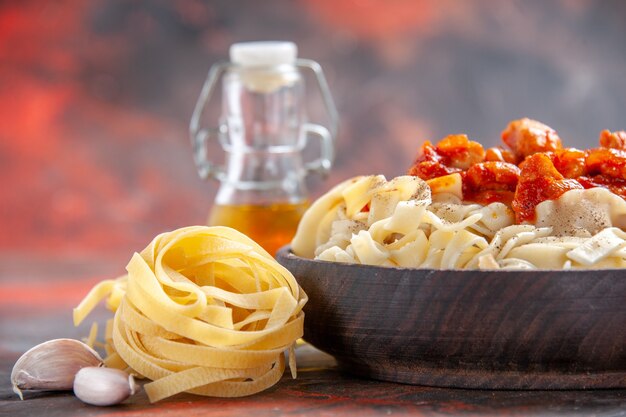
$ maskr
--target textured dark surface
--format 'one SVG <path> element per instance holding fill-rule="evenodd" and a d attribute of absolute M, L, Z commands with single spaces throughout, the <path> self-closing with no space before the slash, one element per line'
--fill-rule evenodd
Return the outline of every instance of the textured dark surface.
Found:
<path fill-rule="evenodd" d="M 275 386 L 262 393 L 250 397 L 235 399 L 207 398 L 182 394 L 155 404 L 150 404 L 142 391 L 123 404 L 115 407 L 99 408 L 83 404 L 70 393 L 47 393 L 27 392 L 23 402 L 11 391 L 8 381 L 11 365 L 17 356 L 11 355 L 0 355 L 0 415 L 16 417 L 37 416 L 47 417 L 62 416 L 204 416 L 208 417 L 253 415 L 261 417 L 270 416 L 366 416 L 410 415 L 417 416 L 486 416 L 490 415 L 511 416 L 538 416 L 553 415 L 576 416 L 626 416 L 626 390 L 572 391 L 499 391 L 448 389 L 399 384 L 354 378 L 341 373 L 335 368 L 332 359 L 305 346 L 298 351 L 300 366 L 298 378 L 294 380 L 287 375 Z"/>
<path fill-rule="evenodd" d="M 623 270 L 584 271 L 459 271 L 415 270 L 334 263 L 297 258 L 283 248 L 276 258 L 292 272 L 308 295 L 304 338 L 317 347 L 335 356 L 342 367 L 357 374 L 385 380 L 450 387 L 507 389 L 626 388 L 626 283 Z"/>

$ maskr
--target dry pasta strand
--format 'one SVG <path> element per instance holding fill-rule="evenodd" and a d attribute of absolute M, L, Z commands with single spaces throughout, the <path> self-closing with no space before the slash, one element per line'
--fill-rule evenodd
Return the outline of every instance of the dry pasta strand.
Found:
<path fill-rule="evenodd" d="M 294 344 L 303 335 L 304 307 L 307 297 L 290 272 L 279 264 L 264 250 L 248 237 L 232 229 L 224 227 L 191 226 L 159 235 L 140 253 L 135 253 L 127 267 L 128 274 L 115 280 L 105 280 L 95 286 L 74 310 L 74 325 L 79 325 L 102 299 L 115 314 L 107 324 L 105 334 L 106 364 L 153 380 L 144 386 L 151 403 L 182 392 L 209 396 L 234 397 L 254 394 L 274 385 L 283 375 L 285 367 L 284 351 L 288 351 L 291 374 L 296 377 Z M 94 329 L 89 339 L 95 339 Z"/>

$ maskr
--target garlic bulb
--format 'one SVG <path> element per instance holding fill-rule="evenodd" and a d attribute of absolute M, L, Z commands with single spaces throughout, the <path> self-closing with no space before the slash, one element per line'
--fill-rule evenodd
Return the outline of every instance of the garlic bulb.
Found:
<path fill-rule="evenodd" d="M 76 396 L 82 401 L 88 404 L 100 406 L 106 406 L 118 404 L 125 400 L 136 392 L 139 387 L 135 382 L 133 376 L 129 375 L 125 372 L 117 369 L 100 367 L 84 367 L 76 375 L 73 388 Z"/>
<path fill-rule="evenodd" d="M 13 391 L 23 399 L 22 390 L 72 390 L 75 375 L 83 367 L 102 366 L 102 359 L 96 351 L 80 341 L 72 339 L 55 339 L 40 344 L 30 349 L 20 357 L 14 366 L 11 375 L 11 380 L 13 387 Z"/>

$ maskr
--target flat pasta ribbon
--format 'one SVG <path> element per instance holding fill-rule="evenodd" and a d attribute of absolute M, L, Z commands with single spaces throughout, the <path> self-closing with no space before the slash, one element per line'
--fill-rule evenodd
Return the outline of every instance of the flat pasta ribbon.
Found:
<path fill-rule="evenodd" d="M 294 379 L 296 375 L 294 342 L 303 335 L 304 314 L 302 309 L 308 298 L 291 273 L 255 242 L 236 230 L 225 227 L 192 226 L 159 235 L 140 253 L 135 253 L 127 267 L 128 274 L 114 280 L 105 280 L 95 286 L 74 311 L 74 324 L 79 325 L 100 301 L 107 298 L 107 306 L 116 314 L 107 324 L 105 346 L 108 355 L 104 362 L 108 366 L 124 369 L 153 381 L 144 386 L 151 403 L 182 392 L 221 397 L 236 397 L 254 394 L 274 385 L 281 378 L 285 368 L 284 352 L 289 349 L 289 364 Z"/>
<path fill-rule="evenodd" d="M 435 201 L 428 183 L 417 177 L 401 176 L 387 181 L 383 175 L 355 177 L 343 182 L 314 202 L 302 218 L 292 242 L 292 250 L 298 256 L 326 261 L 408 268 L 457 269 L 579 269 L 626 268 L 626 201 L 605 189 L 569 190 L 556 199 L 542 202 L 536 206 L 537 224 L 514 224 L 514 212 L 504 204 L 497 202 L 484 206 L 477 204 L 463 204 L 451 187 Z M 450 175 L 451 184 L 457 187 L 460 176 Z"/>

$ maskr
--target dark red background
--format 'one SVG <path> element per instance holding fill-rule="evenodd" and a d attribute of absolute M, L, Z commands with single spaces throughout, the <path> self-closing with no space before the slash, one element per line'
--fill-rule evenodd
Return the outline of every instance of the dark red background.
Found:
<path fill-rule="evenodd" d="M 91 260 L 105 266 L 103 272 L 121 271 L 132 251 L 142 249 L 157 232 L 205 221 L 217 184 L 202 182 L 195 173 L 187 133 L 188 120 L 210 64 L 226 57 L 229 45 L 236 41 L 277 39 L 297 42 L 301 56 L 319 60 L 326 72 L 343 119 L 336 166 L 330 179 L 311 183 L 314 197 L 344 177 L 365 173 L 401 174 L 410 164 L 422 140 L 436 140 L 448 133 L 464 132 L 486 144 L 495 144 L 508 121 L 523 116 L 535 117 L 555 127 L 567 144 L 592 147 L 601 128 L 626 129 L 626 3 L 619 1 L 483 1 L 369 0 L 234 1 L 64 1 L 7 1 L 0 3 L 0 263 L 5 270 L 35 261 L 71 265 Z"/>
<path fill-rule="evenodd" d="M 299 44 L 300 56 L 318 60 L 325 70 L 342 118 L 336 165 L 328 180 L 311 179 L 310 186 L 314 197 L 349 175 L 377 173 L 393 176 L 405 172 L 422 141 L 462 131 L 487 145 L 495 145 L 509 120 L 529 115 L 555 127 L 567 145 L 593 147 L 602 128 L 626 130 L 626 2 L 619 0 L 524 0 L 511 1 L 481 0 L 215 0 L 0 0 L 0 409 L 11 415 L 170 414 L 178 410 L 189 415 L 225 415 L 232 413 L 315 415 L 459 414 L 544 415 L 549 412 L 571 415 L 614 414 L 624 409 L 624 391 L 548 392 L 496 392 L 437 389 L 360 380 L 341 376 L 328 364 L 299 362 L 301 376 L 293 382 L 287 377 L 271 391 L 241 400 L 221 400 L 182 396 L 151 407 L 144 395 L 117 409 L 95 409 L 81 404 L 70 394 L 34 394 L 21 403 L 9 387 L 9 371 L 19 355 L 34 345 L 53 338 L 86 336 L 89 324 L 73 329 L 70 311 L 97 281 L 121 274 L 133 251 L 142 249 L 159 232 L 205 221 L 218 185 L 197 178 L 186 128 L 209 65 L 225 57 L 232 42 L 256 40 L 291 40 Z M 102 307 L 91 318 L 102 323 L 112 315 Z"/>

